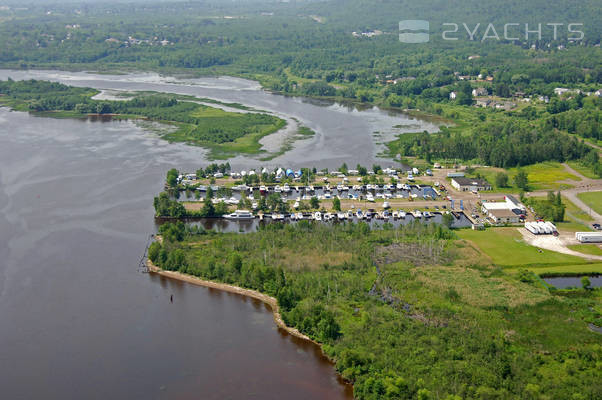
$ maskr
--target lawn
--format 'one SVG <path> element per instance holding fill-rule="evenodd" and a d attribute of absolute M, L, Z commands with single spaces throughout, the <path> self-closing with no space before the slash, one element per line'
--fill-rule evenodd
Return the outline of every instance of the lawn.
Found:
<path fill-rule="evenodd" d="M 570 214 L 577 219 L 584 221 L 593 221 L 593 219 L 589 214 L 582 210 L 573 203 L 568 199 L 565 197 L 563 197 L 562 200 L 566 207 L 566 210 L 565 208 L 566 213 Z"/>
<path fill-rule="evenodd" d="M 602 248 L 599 246 L 595 244 L 591 243 L 592 244 L 582 244 L 572 245 L 566 246 L 569 248 L 575 251 L 577 251 L 581 253 L 593 255 L 598 255 L 602 256 Z"/>
<path fill-rule="evenodd" d="M 577 196 L 597 213 L 602 215 L 602 191 L 598 191 L 596 192 L 587 192 L 578 194 Z"/>
<path fill-rule="evenodd" d="M 461 230 L 457 233 L 460 238 L 470 241 L 476 245 L 480 250 L 491 258 L 493 263 L 499 266 L 506 267 L 531 266 L 553 266 L 558 265 L 581 264 L 587 263 L 582 259 L 577 257 L 537 248 L 526 243 L 516 228 L 491 228 L 484 231 Z"/>

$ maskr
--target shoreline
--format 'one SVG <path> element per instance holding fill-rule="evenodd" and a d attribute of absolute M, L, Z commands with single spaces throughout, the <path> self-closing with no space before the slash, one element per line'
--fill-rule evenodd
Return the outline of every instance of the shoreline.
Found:
<path fill-rule="evenodd" d="M 251 289 L 247 289 L 228 284 L 205 280 L 201 278 L 176 271 L 166 271 L 153 264 L 150 260 L 147 260 L 146 265 L 151 273 L 200 286 L 216 289 L 241 295 L 259 300 L 268 305 L 272 311 L 274 321 L 278 327 L 284 330 L 291 335 L 301 339 L 309 341 L 321 347 L 320 343 L 303 334 L 297 329 L 289 326 L 283 321 L 276 298 Z"/>

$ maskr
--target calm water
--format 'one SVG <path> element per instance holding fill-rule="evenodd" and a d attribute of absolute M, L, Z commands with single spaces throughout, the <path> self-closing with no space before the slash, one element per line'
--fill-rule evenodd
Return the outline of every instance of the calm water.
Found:
<path fill-rule="evenodd" d="M 260 303 L 243 297 L 184 284 L 137 272 L 137 265 L 149 234 L 155 231 L 151 198 L 161 189 L 164 172 L 177 159 L 182 166 L 192 166 L 202 158 L 202 150 L 179 145 L 169 145 L 127 122 L 98 123 L 40 118 L 0 109 L 0 302 L 0 388 L 4 399 L 125 398 L 255 398 L 259 399 L 294 398 L 350 398 L 350 389 L 338 382 L 333 367 L 322 358 L 317 347 L 290 337 L 276 329 L 271 313 Z"/>
<path fill-rule="evenodd" d="M 202 288 L 138 272 L 137 266 L 149 235 L 155 231 L 151 198 L 162 189 L 166 169 L 174 167 L 192 171 L 204 164 L 204 149 L 167 143 L 129 122 L 98 122 L 41 118 L 0 108 L 0 387 L 2 399 L 123 398 L 286 399 L 350 399 L 352 389 L 338 381 L 333 367 L 322 357 L 318 347 L 291 337 L 277 329 L 270 313 L 262 303 L 239 296 Z M 362 112 L 337 105 L 320 106 L 304 100 L 271 95 L 247 81 L 229 78 L 198 80 L 186 85 L 167 83 L 152 75 L 117 77 L 0 71 L 0 78 L 51 78 L 78 85 L 134 90 L 166 90 L 240 102 L 294 116 L 319 132 L 315 138 L 301 142 L 292 152 L 271 163 L 298 166 L 334 167 L 345 161 L 370 165 L 378 150 L 371 132 L 398 124 L 415 123 L 422 129 L 435 129 L 433 124 L 412 121 L 376 110 Z M 257 160 L 238 158 L 230 162 L 235 166 L 257 166 Z"/>
<path fill-rule="evenodd" d="M 571 287 L 578 288 L 582 288 L 581 278 L 583 277 L 544 277 L 543 280 L 547 283 L 559 289 L 563 289 Z M 591 276 L 589 277 L 592 287 L 602 287 L 602 276 Z"/>

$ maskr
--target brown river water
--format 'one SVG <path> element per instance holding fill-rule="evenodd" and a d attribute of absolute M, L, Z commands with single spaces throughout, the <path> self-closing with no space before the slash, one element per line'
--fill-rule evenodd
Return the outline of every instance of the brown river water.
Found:
<path fill-rule="evenodd" d="M 352 388 L 339 380 L 333 367 L 314 344 L 293 337 L 276 328 L 269 308 L 256 300 L 142 273 L 137 268 L 150 234 L 156 232 L 151 199 L 161 190 L 166 170 L 173 167 L 193 170 L 204 164 L 204 149 L 166 142 L 128 121 L 99 122 L 43 118 L 0 108 L 0 397 L 4 399 L 121 399 L 144 398 L 195 399 L 352 399 Z M 377 146 L 371 132 L 398 124 L 419 124 L 421 129 L 436 130 L 435 125 L 372 109 L 362 112 L 335 104 L 319 104 L 306 100 L 272 95 L 258 89 L 252 82 L 230 78 L 198 80 L 189 85 L 167 83 L 150 74 L 130 77 L 90 76 L 82 74 L 0 71 L 0 77 L 54 79 L 77 85 L 112 89 L 176 91 L 233 101 L 299 118 L 318 131 L 317 137 L 302 142 L 272 164 L 338 166 L 343 161 L 368 164 L 376 160 Z M 258 165 L 258 161 L 240 157 L 230 161 L 236 166 Z M 345 141 L 345 132 L 354 139 Z"/>

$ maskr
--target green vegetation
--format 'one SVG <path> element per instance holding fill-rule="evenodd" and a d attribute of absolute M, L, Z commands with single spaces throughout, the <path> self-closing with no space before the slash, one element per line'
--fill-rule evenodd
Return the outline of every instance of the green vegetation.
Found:
<path fill-rule="evenodd" d="M 529 272 L 506 274 L 472 246 L 455 239 L 455 234 L 442 226 L 414 224 L 396 229 L 386 224 L 380 229 L 370 229 L 365 223 L 328 225 L 303 222 L 294 225 L 272 224 L 250 234 L 222 234 L 190 228 L 181 223 L 162 225 L 163 243 L 154 243 L 149 252 L 152 261 L 163 268 L 261 291 L 277 298 L 285 322 L 321 343 L 326 354 L 334 359 L 339 372 L 354 383 L 354 394 L 357 399 L 464 398 L 596 398 L 602 395 L 598 362 L 602 354 L 599 335 L 587 329 L 587 322 L 602 324 L 599 289 L 573 291 L 571 296 L 553 294 L 568 291 L 551 291 Z M 482 244 L 495 243 L 499 250 L 490 254 L 495 263 L 514 266 L 574 263 L 575 258 L 550 252 L 540 253 L 522 243 L 508 230 L 489 230 L 485 232 L 459 231 L 460 236 Z"/>
<path fill-rule="evenodd" d="M 571 249 L 585 254 L 596 255 L 602 256 L 602 248 L 599 246 L 595 244 L 579 244 L 575 245 L 572 245 L 566 246 Z"/>
<path fill-rule="evenodd" d="M 598 191 L 596 192 L 587 192 L 578 194 L 577 196 L 597 213 L 602 215 L 602 191 Z"/>
<path fill-rule="evenodd" d="M 475 244 L 479 249 L 490 257 L 492 263 L 501 267 L 534 266 L 548 266 L 578 264 L 584 264 L 588 262 L 578 257 L 562 254 L 543 249 L 539 249 L 526 243 L 516 228 L 491 228 L 484 231 L 464 230 L 458 231 L 458 236 Z"/>
<path fill-rule="evenodd" d="M 70 87 L 62 84 L 42 81 L 8 81 L 0 82 L 0 103 L 21 111 L 43 112 L 51 116 L 78 117 L 90 114 L 116 114 L 123 118 L 144 118 L 176 125 L 177 129 L 161 136 L 167 140 L 199 145 L 211 149 L 210 158 L 226 158 L 240 153 L 251 154 L 261 153 L 260 139 L 283 128 L 286 124 L 284 120 L 264 113 L 248 112 L 229 112 L 188 101 L 182 101 L 173 96 L 161 94 L 140 94 L 127 101 L 103 101 L 90 99 L 97 92 L 91 89 Z"/>
<path fill-rule="evenodd" d="M 526 198 L 524 199 L 524 203 L 531 206 L 535 212 L 537 218 L 539 219 L 550 220 L 556 222 L 561 222 L 565 221 L 565 206 L 562 201 L 562 197 L 560 193 L 555 194 L 549 191 L 547 197 L 544 199 L 534 197 Z"/>

